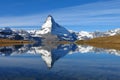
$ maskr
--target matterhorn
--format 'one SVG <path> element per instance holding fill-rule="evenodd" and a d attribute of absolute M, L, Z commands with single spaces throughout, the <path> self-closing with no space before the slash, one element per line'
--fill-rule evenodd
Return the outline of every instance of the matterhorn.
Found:
<path fill-rule="evenodd" d="M 41 29 L 36 32 L 37 35 L 43 35 L 47 34 L 56 35 L 60 41 L 61 40 L 74 41 L 75 39 L 74 35 L 75 37 L 75 35 L 71 33 L 65 28 L 61 26 L 57 23 L 55 21 L 51 15 L 49 15 L 46 20 L 44 24 L 43 24 Z"/>

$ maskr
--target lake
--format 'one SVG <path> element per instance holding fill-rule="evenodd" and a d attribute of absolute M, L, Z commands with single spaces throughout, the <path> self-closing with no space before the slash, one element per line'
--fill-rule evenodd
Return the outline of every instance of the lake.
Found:
<path fill-rule="evenodd" d="M 27 45 L 20 45 L 12 46 L 0 47 L 0 80 L 120 80 L 120 51 L 118 50 L 112 49 L 108 49 L 96 48 L 91 46 L 83 45 L 68 44 L 60 45 L 44 45 L 31 44 Z"/>

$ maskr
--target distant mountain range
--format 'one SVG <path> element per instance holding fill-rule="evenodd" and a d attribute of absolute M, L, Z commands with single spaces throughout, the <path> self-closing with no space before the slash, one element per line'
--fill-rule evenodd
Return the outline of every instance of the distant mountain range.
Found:
<path fill-rule="evenodd" d="M 77 38 L 79 40 L 83 40 L 95 38 L 100 37 L 112 36 L 120 34 L 120 28 L 118 28 L 118 29 L 106 31 L 107 32 L 101 32 L 97 31 L 93 32 L 88 32 L 84 31 L 76 32 Z"/>
<path fill-rule="evenodd" d="M 119 34 L 120 34 L 120 28 L 114 30 L 110 30 L 105 32 L 101 32 L 97 31 L 93 32 L 89 32 L 83 31 L 77 32 L 69 30 L 68 30 L 65 28 L 61 26 L 57 23 L 55 21 L 51 15 L 49 15 L 46 20 L 44 24 L 43 24 L 41 29 L 39 30 L 28 30 L 30 31 L 22 30 L 14 30 L 7 27 L 8 28 L 4 28 L 0 29 L 0 38 L 6 38 L 18 40 L 31 40 L 40 41 L 41 39 L 45 39 L 46 37 L 45 38 L 46 34 L 48 36 L 49 34 L 49 37 L 52 37 L 52 35 L 57 37 L 58 38 L 57 40 L 73 41 L 78 40 L 85 40 L 94 38 L 99 37 L 109 36 L 113 36 Z M 53 38 L 55 38 L 54 36 Z"/>

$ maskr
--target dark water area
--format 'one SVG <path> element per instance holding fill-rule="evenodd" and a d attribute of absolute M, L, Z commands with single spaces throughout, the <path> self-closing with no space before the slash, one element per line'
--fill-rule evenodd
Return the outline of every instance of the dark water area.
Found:
<path fill-rule="evenodd" d="M 30 44 L 32 45 L 20 45 L 14 46 L 0 47 L 0 80 L 120 80 L 120 52 L 119 50 L 109 49 L 96 48 L 91 46 L 81 45 L 69 44 L 53 46 L 54 47 L 50 47 L 50 45 L 34 45 Z"/>

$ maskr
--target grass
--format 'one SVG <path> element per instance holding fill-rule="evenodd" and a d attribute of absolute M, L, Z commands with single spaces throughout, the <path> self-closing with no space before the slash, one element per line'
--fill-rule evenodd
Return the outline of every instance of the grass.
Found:
<path fill-rule="evenodd" d="M 114 36 L 104 37 L 100 37 L 89 40 L 81 40 L 74 42 L 77 44 L 83 44 L 92 46 L 100 48 L 113 49 L 115 49 L 120 50 L 120 35 L 116 35 Z"/>
<path fill-rule="evenodd" d="M 34 43 L 32 41 L 24 40 L 16 40 L 4 39 L 0 39 L 0 46 L 9 46 L 16 45 L 29 44 Z"/>

